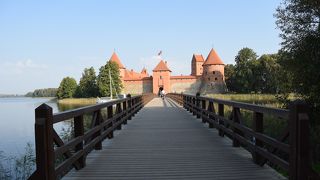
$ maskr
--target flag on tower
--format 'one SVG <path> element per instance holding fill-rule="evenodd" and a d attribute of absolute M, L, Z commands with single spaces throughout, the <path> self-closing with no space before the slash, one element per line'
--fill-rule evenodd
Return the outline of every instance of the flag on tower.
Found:
<path fill-rule="evenodd" d="M 162 53 L 162 50 L 160 50 L 160 53 L 159 51 L 158 55 L 159 57 Z"/>

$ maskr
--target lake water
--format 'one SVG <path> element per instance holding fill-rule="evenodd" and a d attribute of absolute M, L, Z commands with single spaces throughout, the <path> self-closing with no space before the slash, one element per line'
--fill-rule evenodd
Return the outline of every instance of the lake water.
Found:
<path fill-rule="evenodd" d="M 27 143 L 31 143 L 34 147 L 34 130 L 35 114 L 34 110 L 43 103 L 45 103 L 52 107 L 54 113 L 57 112 L 75 108 L 75 106 L 71 106 L 67 107 L 63 106 L 57 104 L 57 101 L 49 98 L 36 98 L 20 97 L 18 98 L 0 98 L 0 151 L 3 151 L 3 155 L 8 156 L 19 156 L 25 152 L 25 148 Z M 54 125 L 54 127 L 58 133 L 64 127 L 68 125 L 67 123 Z"/>

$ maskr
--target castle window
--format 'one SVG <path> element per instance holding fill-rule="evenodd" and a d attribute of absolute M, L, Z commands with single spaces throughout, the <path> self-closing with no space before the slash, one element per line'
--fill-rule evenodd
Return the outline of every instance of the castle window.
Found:
<path fill-rule="evenodd" d="M 215 82 L 217 79 L 218 78 L 215 78 Z"/>
<path fill-rule="evenodd" d="M 210 81 L 210 78 L 207 79 Z"/>
<path fill-rule="evenodd" d="M 162 79 L 162 76 L 160 76 L 160 79 Z"/>
<path fill-rule="evenodd" d="M 213 71 L 213 74 L 215 74 L 215 71 Z"/>

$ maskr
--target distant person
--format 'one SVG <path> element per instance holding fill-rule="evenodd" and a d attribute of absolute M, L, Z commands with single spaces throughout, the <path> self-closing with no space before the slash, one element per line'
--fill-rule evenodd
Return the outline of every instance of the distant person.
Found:
<path fill-rule="evenodd" d="M 160 96 L 163 100 L 165 96 L 165 90 L 163 90 L 160 92 Z"/>

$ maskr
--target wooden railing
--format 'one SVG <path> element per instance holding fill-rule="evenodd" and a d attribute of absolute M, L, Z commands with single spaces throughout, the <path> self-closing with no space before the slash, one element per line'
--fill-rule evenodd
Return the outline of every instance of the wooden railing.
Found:
<path fill-rule="evenodd" d="M 254 163 L 262 166 L 267 162 L 271 165 L 279 167 L 287 172 L 290 180 L 295 180 L 316 179 L 317 177 L 311 169 L 311 164 L 309 156 L 309 118 L 307 113 L 308 109 L 306 104 L 300 101 L 293 102 L 288 110 L 274 108 L 251 104 L 205 97 L 181 94 L 173 94 L 166 95 L 179 103 L 186 109 L 191 112 L 199 118 L 202 118 L 202 123 L 209 123 L 209 128 L 217 128 L 220 136 L 228 136 L 232 141 L 232 146 L 237 147 L 242 146 L 249 151 L 252 155 Z M 283 134 L 279 139 L 271 137 L 264 133 L 264 117 L 270 115 L 278 119 L 287 121 L 288 126 L 284 130 Z M 244 124 L 243 111 L 251 113 L 252 129 Z M 226 108 L 230 108 L 231 112 L 228 118 L 225 116 Z"/>
<path fill-rule="evenodd" d="M 35 179 L 48 180 L 59 179 L 69 172 L 73 167 L 78 170 L 86 166 L 86 157 L 93 149 L 98 150 L 102 150 L 102 141 L 107 138 L 113 138 L 113 131 L 117 129 L 121 129 L 122 124 L 126 124 L 128 120 L 144 106 L 148 102 L 155 96 L 152 94 L 135 96 L 81 108 L 54 114 L 53 115 L 51 106 L 44 104 L 35 109 L 35 133 L 36 155 L 36 171 L 28 179 Z M 74 125 L 73 132 L 73 138 L 65 143 L 54 130 L 53 125 L 60 122 L 72 119 Z M 85 131 L 84 120 L 84 115 L 92 114 L 91 124 L 87 131 Z M 107 112 L 105 119 L 102 114 L 103 109 Z"/>

